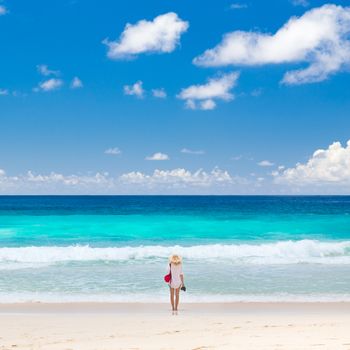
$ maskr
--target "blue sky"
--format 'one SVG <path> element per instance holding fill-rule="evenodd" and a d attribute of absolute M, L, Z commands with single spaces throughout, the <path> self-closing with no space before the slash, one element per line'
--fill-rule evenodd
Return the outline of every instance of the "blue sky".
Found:
<path fill-rule="evenodd" d="M 350 11 L 345 1 L 328 2 L 320 1 L 197 1 L 161 0 L 99 1 L 87 0 L 33 1 L 5 0 L 0 2 L 0 40 L 1 54 L 0 77 L 0 193 L 258 193 L 350 193 L 350 149 L 347 145 L 350 127 L 350 71 Z M 294 22 L 280 35 L 275 35 L 291 18 Z M 222 36 L 234 32 L 225 43 Z M 310 67 L 311 71 L 294 72 Z M 313 156 L 319 148 L 324 151 Z M 107 42 L 116 49 L 113 53 Z"/>

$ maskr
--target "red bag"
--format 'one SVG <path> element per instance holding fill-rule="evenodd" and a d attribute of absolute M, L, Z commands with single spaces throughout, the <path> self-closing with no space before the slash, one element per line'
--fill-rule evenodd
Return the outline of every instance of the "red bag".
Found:
<path fill-rule="evenodd" d="M 169 263 L 169 272 L 168 274 L 164 276 L 164 280 L 166 283 L 170 283 L 171 279 L 171 266 Z"/>

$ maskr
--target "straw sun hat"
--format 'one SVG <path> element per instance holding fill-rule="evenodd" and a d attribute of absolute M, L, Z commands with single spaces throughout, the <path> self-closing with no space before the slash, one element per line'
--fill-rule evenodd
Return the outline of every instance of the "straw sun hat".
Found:
<path fill-rule="evenodd" d="M 174 254 L 175 255 L 171 255 L 169 258 L 169 262 L 172 264 L 177 265 L 181 264 L 182 260 L 181 256 Z"/>

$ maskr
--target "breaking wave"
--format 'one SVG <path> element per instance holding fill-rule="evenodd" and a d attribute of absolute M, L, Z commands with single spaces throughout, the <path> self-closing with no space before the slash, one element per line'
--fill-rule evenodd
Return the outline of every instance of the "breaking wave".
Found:
<path fill-rule="evenodd" d="M 41 246 L 0 248 L 0 269 L 3 264 L 14 267 L 18 264 L 33 267 L 37 265 L 48 265 L 65 262 L 110 261 L 121 262 L 156 259 L 166 259 L 170 254 L 175 253 L 181 254 L 186 259 L 190 260 L 215 261 L 226 260 L 238 264 L 259 264 L 263 265 L 278 264 L 314 263 L 323 264 L 350 264 L 350 241 L 330 242 L 325 242 L 313 240 L 301 240 L 299 241 L 280 241 L 272 243 L 254 244 L 216 244 L 185 246 L 163 246 L 159 245 L 145 246 L 103 247 L 91 247 L 87 245 L 68 246 L 64 247 L 56 246 Z"/>

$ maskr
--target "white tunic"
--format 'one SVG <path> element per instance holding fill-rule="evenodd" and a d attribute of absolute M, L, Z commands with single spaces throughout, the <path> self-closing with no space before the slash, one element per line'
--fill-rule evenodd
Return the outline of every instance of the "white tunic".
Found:
<path fill-rule="evenodd" d="M 180 287 L 182 283 L 181 278 L 180 276 L 183 275 L 182 266 L 181 262 L 180 264 L 176 265 L 175 264 L 171 264 L 171 280 L 169 284 L 170 287 L 176 289 Z M 170 267 L 168 264 L 168 274 L 170 271 Z"/>

